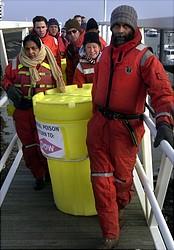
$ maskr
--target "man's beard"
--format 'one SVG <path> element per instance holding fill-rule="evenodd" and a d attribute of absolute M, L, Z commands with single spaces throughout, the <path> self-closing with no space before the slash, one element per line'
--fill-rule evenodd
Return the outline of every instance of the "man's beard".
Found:
<path fill-rule="evenodd" d="M 133 39 L 134 37 L 134 32 L 132 32 L 127 35 L 123 35 L 122 33 L 118 33 L 112 34 L 111 43 L 116 47 L 125 43 Z"/>

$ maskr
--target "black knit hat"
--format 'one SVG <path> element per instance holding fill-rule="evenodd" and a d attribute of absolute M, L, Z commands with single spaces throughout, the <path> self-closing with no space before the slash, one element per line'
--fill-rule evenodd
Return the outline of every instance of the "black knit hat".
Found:
<path fill-rule="evenodd" d="M 99 45 L 100 47 L 101 45 L 101 43 L 100 42 L 98 33 L 94 32 L 89 32 L 85 33 L 84 37 L 83 46 L 84 46 L 88 43 L 95 43 Z"/>
<path fill-rule="evenodd" d="M 57 20 L 58 19 L 52 18 L 50 18 L 48 22 L 48 26 L 53 25 L 57 25 L 59 28 L 59 24 Z"/>
<path fill-rule="evenodd" d="M 90 18 L 87 23 L 86 26 L 86 31 L 93 29 L 97 29 L 98 31 L 98 25 L 95 19 L 94 18 Z"/>
<path fill-rule="evenodd" d="M 134 8 L 130 6 L 126 5 L 121 5 L 113 10 L 111 15 L 110 24 L 111 30 L 113 26 L 118 23 L 118 24 L 121 23 L 129 25 L 133 30 L 136 30 L 137 26 L 137 14 Z"/>
<path fill-rule="evenodd" d="M 73 28 L 78 30 L 80 33 L 81 29 L 79 22 L 75 19 L 68 19 L 70 20 L 66 21 L 65 25 L 66 31 L 67 31 Z"/>

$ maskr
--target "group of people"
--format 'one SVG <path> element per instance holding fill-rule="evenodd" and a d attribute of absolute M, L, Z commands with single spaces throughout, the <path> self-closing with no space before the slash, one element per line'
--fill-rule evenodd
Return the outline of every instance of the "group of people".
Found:
<path fill-rule="evenodd" d="M 60 28 L 56 19 L 47 20 L 43 17 L 38 16 L 33 19 L 33 31 L 24 39 L 22 48 L 18 57 L 7 66 L 3 81 L 4 88 L 16 108 L 13 116 L 18 134 L 23 146 L 24 159 L 36 179 L 35 190 L 41 190 L 44 185 L 44 178 L 49 177 L 47 163 L 40 151 L 38 138 L 32 106 L 31 97 L 40 91 L 55 87 L 61 92 L 65 92 L 65 84 L 62 77 L 61 68 L 61 58 L 65 56 L 67 63 L 66 72 L 67 84 L 77 84 L 79 88 L 85 83 L 92 83 L 92 92 L 93 114 L 88 124 L 87 131 L 87 146 L 90 160 L 91 180 L 95 199 L 95 203 L 103 236 L 103 242 L 97 249 L 113 249 L 118 245 L 120 233 L 120 226 L 119 215 L 126 205 L 130 203 L 132 195 L 133 175 L 133 170 L 136 163 L 136 157 L 144 133 L 143 116 L 147 94 L 151 99 L 151 104 L 155 112 L 155 119 L 157 132 L 154 143 L 154 147 L 158 147 L 162 140 L 166 140 L 173 148 L 174 144 L 173 128 L 174 104 L 174 93 L 167 75 L 161 63 L 148 47 L 141 43 L 142 37 L 137 24 L 137 12 L 132 6 L 122 5 L 115 8 L 112 12 L 110 20 L 110 27 L 112 34 L 109 47 L 99 35 L 97 22 L 91 17 L 82 29 L 78 14 L 66 22 L 64 28 L 66 32 L 66 42 L 60 39 Z"/>
<path fill-rule="evenodd" d="M 78 62 L 81 63 L 83 68 L 92 66 L 93 73 L 94 72 L 94 63 L 100 52 L 100 44 L 98 32 L 86 32 L 81 28 L 79 20 L 75 19 L 80 17 L 77 15 L 73 18 L 68 20 L 65 24 L 66 35 L 62 36 L 60 33 L 60 29 L 58 21 L 54 18 L 50 18 L 48 21 L 44 16 L 35 16 L 33 19 L 33 28 L 30 33 L 30 34 L 25 37 L 21 51 L 17 58 L 14 58 L 11 63 L 7 66 L 3 80 L 3 86 L 8 96 L 13 102 L 15 109 L 13 116 L 17 133 L 23 145 L 23 154 L 26 165 L 31 171 L 35 179 L 34 190 L 40 190 L 45 187 L 45 182 L 49 181 L 49 173 L 46 158 L 41 154 L 33 110 L 32 103 L 32 97 L 37 93 L 52 88 L 56 88 L 61 92 L 65 91 L 65 85 L 75 83 L 81 88 L 83 83 L 92 83 L 93 79 L 92 78 L 93 74 L 86 72 L 88 71 L 81 72 L 77 66 Z M 61 59 L 66 57 L 67 63 L 66 74 L 67 83 L 64 82 L 61 69 Z M 79 51 L 80 47 L 82 50 L 82 57 L 85 62 L 79 62 L 80 56 Z M 73 75 L 75 75 L 75 82 L 73 82 Z M 94 19 L 96 27 L 98 27 L 96 22 Z"/>
<path fill-rule="evenodd" d="M 90 63 L 94 66 L 94 61 L 96 61 L 100 53 L 106 45 L 106 43 L 100 35 L 99 37 L 99 30 L 97 22 L 94 18 L 90 18 L 86 24 L 82 19 L 82 16 L 76 14 L 73 18 L 66 21 L 65 24 L 60 33 L 60 27 L 58 22 L 56 18 L 51 18 L 47 21 L 46 17 L 40 16 L 36 16 L 33 20 L 33 28 L 32 33 L 36 35 L 41 38 L 42 42 L 50 48 L 56 58 L 58 64 L 61 68 L 61 59 L 66 57 L 66 84 L 73 84 L 75 83 L 81 85 L 82 79 L 78 80 L 77 73 L 74 80 L 74 74 L 78 63 L 84 64 L 82 59 L 80 63 L 79 59 L 86 58 L 87 66 L 91 67 Z M 94 44 L 98 46 L 97 53 L 95 49 L 91 48 L 86 50 L 85 46 L 88 44 Z M 82 71 L 84 80 L 83 83 L 85 83 L 88 78 L 86 80 L 86 71 Z M 92 64 L 90 60 L 92 58 L 93 62 Z M 81 48 L 81 53 L 79 51 Z"/>

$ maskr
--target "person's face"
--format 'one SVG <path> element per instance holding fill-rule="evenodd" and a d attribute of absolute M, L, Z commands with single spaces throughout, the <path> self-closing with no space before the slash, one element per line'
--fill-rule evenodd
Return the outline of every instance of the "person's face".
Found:
<path fill-rule="evenodd" d="M 79 38 L 80 34 L 80 33 L 77 29 L 73 28 L 71 30 L 70 28 L 67 32 L 68 40 L 73 43 Z"/>
<path fill-rule="evenodd" d="M 85 49 L 87 56 L 93 59 L 94 59 L 99 55 L 100 51 L 100 46 L 96 43 L 88 43 L 85 45 Z"/>
<path fill-rule="evenodd" d="M 61 31 L 61 36 L 66 37 L 66 30 L 64 29 L 62 30 Z"/>
<path fill-rule="evenodd" d="M 57 36 L 56 35 L 58 32 L 58 26 L 56 25 L 50 25 L 48 29 L 49 33 L 53 36 Z"/>
<path fill-rule="evenodd" d="M 40 50 L 36 43 L 33 41 L 27 41 L 24 48 L 25 52 L 25 53 L 27 56 L 28 57 L 32 60 L 34 60 L 38 55 Z"/>
<path fill-rule="evenodd" d="M 80 25 L 81 25 L 82 21 L 81 17 L 76 17 L 75 19 L 77 20 Z"/>
<path fill-rule="evenodd" d="M 82 19 L 81 17 L 81 22 L 84 23 L 86 23 L 86 18 L 84 16 Z"/>
<path fill-rule="evenodd" d="M 42 38 L 46 35 L 47 31 L 47 26 L 45 22 L 43 21 L 38 21 L 40 22 L 35 22 L 34 26 L 34 30 L 40 38 Z"/>
<path fill-rule="evenodd" d="M 121 24 L 122 23 L 118 24 L 115 24 L 112 29 L 112 43 L 116 46 L 118 46 L 125 43 L 126 42 L 132 39 L 133 39 L 134 32 L 130 26 L 126 24 Z"/>

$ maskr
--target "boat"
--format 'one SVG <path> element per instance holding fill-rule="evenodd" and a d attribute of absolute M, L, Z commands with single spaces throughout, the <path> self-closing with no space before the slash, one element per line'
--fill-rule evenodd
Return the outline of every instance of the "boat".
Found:
<path fill-rule="evenodd" d="M 157 37 L 158 35 L 157 29 L 155 29 L 151 28 L 153 29 L 148 29 L 146 33 L 146 36 L 149 37 Z"/>
<path fill-rule="evenodd" d="M 174 45 L 164 45 L 164 49 L 165 63 L 168 65 L 174 65 Z"/>

